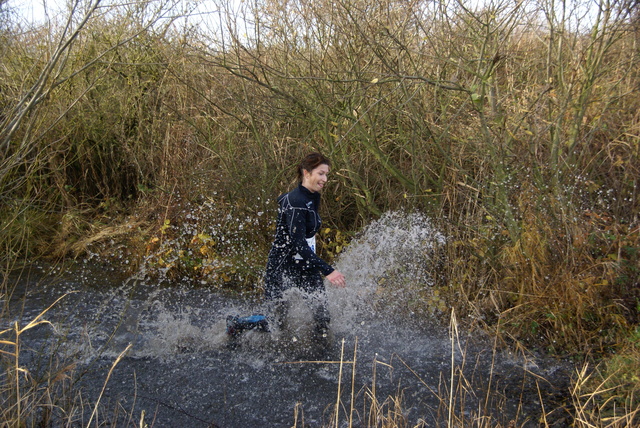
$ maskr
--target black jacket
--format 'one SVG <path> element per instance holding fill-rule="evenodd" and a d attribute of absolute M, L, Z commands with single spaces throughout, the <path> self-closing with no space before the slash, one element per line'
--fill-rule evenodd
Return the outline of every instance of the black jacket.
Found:
<path fill-rule="evenodd" d="M 312 192 L 300 184 L 299 186 L 288 193 L 281 195 L 278 199 L 279 208 L 274 241 L 268 257 L 266 276 L 274 279 L 284 271 L 290 272 L 298 270 L 305 273 L 319 272 L 326 276 L 335 270 L 319 257 L 315 253 L 310 247 L 306 239 L 313 238 L 320 228 L 321 220 L 318 212 L 320 201 L 320 193 Z"/>

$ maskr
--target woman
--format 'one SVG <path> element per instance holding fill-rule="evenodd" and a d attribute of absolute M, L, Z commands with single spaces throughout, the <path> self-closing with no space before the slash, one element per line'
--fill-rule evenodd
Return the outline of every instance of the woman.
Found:
<path fill-rule="evenodd" d="M 312 153 L 305 157 L 298 168 L 298 186 L 288 193 L 281 195 L 278 199 L 279 206 L 275 238 L 269 254 L 264 281 L 266 299 L 274 304 L 278 324 L 282 326 L 286 312 L 286 303 L 282 302 L 283 292 L 292 287 L 298 287 L 307 293 L 312 304 L 316 330 L 319 334 L 326 335 L 330 319 L 326 303 L 326 294 L 322 276 L 324 275 L 335 287 L 345 287 L 345 279 L 343 275 L 328 264 L 315 253 L 315 236 L 322 224 L 318 212 L 321 192 L 325 185 L 330 168 L 330 161 L 320 153 Z"/>

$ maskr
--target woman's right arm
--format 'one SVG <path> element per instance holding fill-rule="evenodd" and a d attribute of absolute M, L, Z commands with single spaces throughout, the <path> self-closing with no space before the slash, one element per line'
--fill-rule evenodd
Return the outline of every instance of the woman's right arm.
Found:
<path fill-rule="evenodd" d="M 337 270 L 335 270 L 328 275 L 326 277 L 331 283 L 333 285 L 340 288 L 345 288 L 346 286 L 346 282 L 344 277 L 342 273 Z"/>

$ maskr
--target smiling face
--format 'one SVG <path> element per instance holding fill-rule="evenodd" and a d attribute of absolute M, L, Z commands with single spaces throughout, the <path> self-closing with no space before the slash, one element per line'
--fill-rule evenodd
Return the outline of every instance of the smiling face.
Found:
<path fill-rule="evenodd" d="M 302 185 L 312 192 L 320 192 L 323 188 L 327 180 L 328 174 L 330 169 L 328 165 L 322 164 L 315 168 L 311 171 L 303 170 L 303 174 Z"/>

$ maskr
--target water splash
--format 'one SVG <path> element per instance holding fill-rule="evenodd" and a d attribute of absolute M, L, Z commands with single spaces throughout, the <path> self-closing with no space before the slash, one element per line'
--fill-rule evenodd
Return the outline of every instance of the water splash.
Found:
<path fill-rule="evenodd" d="M 151 284 L 165 284 L 186 283 L 210 287 L 219 287 L 223 284 L 235 282 L 245 284 L 260 276 L 263 263 L 256 263 L 257 259 L 266 261 L 266 250 L 264 255 L 256 255 L 256 241 L 255 236 L 272 227 L 274 219 L 266 218 L 257 206 L 246 210 L 255 214 L 249 215 L 229 205 L 209 199 L 195 203 L 190 202 L 179 208 L 171 219 L 165 218 L 161 220 L 162 224 L 146 244 L 146 252 L 136 276 L 140 280 L 145 280 Z"/>
<path fill-rule="evenodd" d="M 406 213 L 399 211 L 385 213 L 379 220 L 371 223 L 360 236 L 351 243 L 345 252 L 340 255 L 338 267 L 349 279 L 350 283 L 359 288 L 372 289 L 379 285 L 380 279 L 392 274 L 400 274 L 424 282 L 428 285 L 433 283 L 431 273 L 427 269 L 429 259 L 437 248 L 445 244 L 445 236 L 432 226 L 430 219 L 420 213 Z"/>
<path fill-rule="evenodd" d="M 338 325 L 343 326 L 342 332 L 351 329 L 380 310 L 380 304 L 386 312 L 402 313 L 408 301 L 416 300 L 416 294 L 419 290 L 423 295 L 434 282 L 434 270 L 439 262 L 437 251 L 445 242 L 445 236 L 434 227 L 429 218 L 419 212 L 407 213 L 395 211 L 386 213 L 378 220 L 373 222 L 355 239 L 340 256 L 336 266 L 345 276 L 348 282 L 348 287 L 342 291 L 328 287 L 331 312 L 339 316 Z"/>
<path fill-rule="evenodd" d="M 420 213 L 389 212 L 363 230 L 339 257 L 336 266 L 347 278 L 348 286 L 344 289 L 337 289 L 327 284 L 329 310 L 332 317 L 332 329 L 337 335 L 354 337 L 370 327 L 376 318 L 380 318 L 375 303 L 382 299 L 386 308 L 402 307 L 409 291 L 417 285 L 423 288 L 432 284 L 432 258 L 437 248 L 444 244 L 446 238 L 433 227 L 430 220 Z M 209 307 L 186 302 L 179 308 L 166 306 L 167 299 L 177 302 L 183 300 L 175 290 L 172 297 L 167 296 L 168 292 L 155 290 L 146 299 L 146 320 L 139 326 L 145 330 L 145 356 L 161 355 L 165 358 L 188 349 L 196 350 L 213 349 L 225 345 L 224 324 L 227 315 L 245 315 L 268 312 L 266 305 L 256 302 L 230 301 L 221 307 L 221 302 L 210 303 Z M 291 306 L 289 313 L 290 325 L 295 327 L 289 334 L 293 340 L 303 343 L 303 338 L 308 337 L 313 326 L 307 299 L 302 292 L 294 289 L 285 294 Z M 249 334 L 247 341 L 255 347 L 262 348 L 274 345 L 265 340 L 259 340 L 260 335 Z M 142 287 L 148 287 L 148 281 L 144 272 L 136 276 Z M 380 288 L 391 289 L 396 297 L 392 302 Z M 190 290 L 191 300 L 195 294 L 206 293 Z M 407 281 L 411 281 L 412 287 L 405 287 Z M 278 341 L 278 331 L 273 331 Z M 187 235 L 196 230 L 189 229 Z"/>

